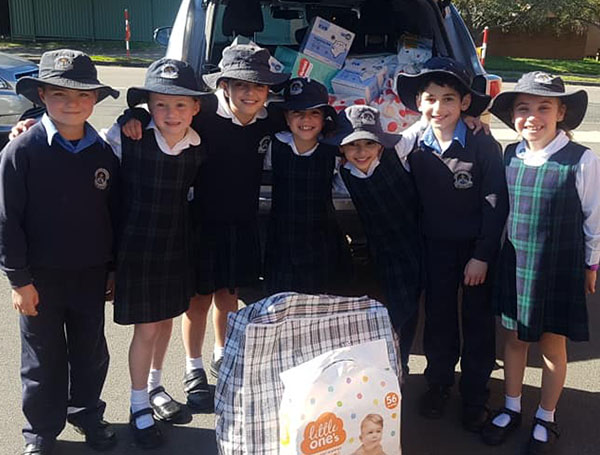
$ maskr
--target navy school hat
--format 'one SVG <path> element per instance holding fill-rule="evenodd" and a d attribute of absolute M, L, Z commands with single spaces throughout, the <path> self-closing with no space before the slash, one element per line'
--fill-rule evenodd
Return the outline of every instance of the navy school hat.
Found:
<path fill-rule="evenodd" d="M 508 91 L 502 92 L 495 98 L 490 111 L 503 122 L 514 130 L 514 125 L 512 115 L 514 101 L 519 94 L 526 94 L 547 97 L 559 98 L 566 107 L 566 112 L 564 120 L 560 123 L 567 129 L 572 130 L 578 127 L 583 120 L 587 109 L 588 101 L 588 96 L 586 90 L 579 90 L 571 93 L 567 93 L 562 79 L 545 72 L 537 71 L 523 74 L 512 91 Z"/>
<path fill-rule="evenodd" d="M 296 110 L 323 109 L 325 118 L 330 118 L 335 122 L 337 115 L 335 109 L 329 105 L 329 95 L 325 86 L 319 82 L 304 78 L 294 78 L 289 80 L 284 89 L 283 96 L 284 100 L 281 102 L 274 102 L 271 106 L 280 108 L 284 110 Z"/>
<path fill-rule="evenodd" d="M 28 76 L 20 78 L 16 85 L 16 92 L 24 96 L 35 104 L 43 105 L 38 93 L 38 87 L 48 85 L 76 90 L 98 90 L 97 103 L 109 96 L 117 99 L 120 93 L 107 85 L 101 83 L 97 77 L 97 71 L 89 56 L 82 52 L 68 49 L 61 49 L 45 52 L 41 57 L 39 67 L 39 74 L 38 78 Z"/>
<path fill-rule="evenodd" d="M 416 100 L 420 86 L 425 78 L 437 74 L 443 74 L 453 76 L 471 95 L 471 103 L 468 109 L 463 113 L 477 118 L 489 105 L 491 97 L 485 94 L 479 93 L 472 88 L 473 77 L 466 67 L 461 63 L 453 59 L 445 57 L 434 57 L 425 62 L 419 73 L 413 74 L 403 73 L 398 76 L 397 83 L 397 92 L 402 102 L 410 109 L 414 111 L 418 111 Z"/>
<path fill-rule="evenodd" d="M 400 135 L 387 133 L 384 131 L 380 121 L 380 113 L 377 109 L 367 105 L 352 105 L 340 112 L 337 119 L 337 130 L 333 137 L 326 139 L 326 142 L 334 145 L 341 146 L 357 140 L 371 140 L 380 143 L 386 148 L 391 148 L 401 139 Z"/>
<path fill-rule="evenodd" d="M 249 44 L 239 44 L 235 40 L 232 44 L 224 49 L 219 64 L 220 72 L 203 75 L 204 82 L 211 88 L 216 89 L 220 81 L 224 79 L 236 79 L 263 85 L 274 86 L 282 84 L 289 79 L 290 73 L 281 73 L 273 71 L 271 64 L 272 58 L 268 50 L 251 43 Z"/>
<path fill-rule="evenodd" d="M 139 104 L 147 102 L 149 93 L 155 93 L 169 95 L 189 96 L 196 97 L 208 94 L 199 90 L 197 81 L 194 70 L 185 62 L 178 60 L 166 58 L 161 58 L 150 65 L 147 70 L 143 87 L 131 87 L 127 93 L 127 101 L 129 106 L 133 107 Z"/>

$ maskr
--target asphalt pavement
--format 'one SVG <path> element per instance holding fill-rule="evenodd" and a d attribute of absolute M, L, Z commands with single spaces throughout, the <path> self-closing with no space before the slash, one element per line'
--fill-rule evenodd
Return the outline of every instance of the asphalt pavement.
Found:
<path fill-rule="evenodd" d="M 404 455 L 508 455 L 521 454 L 529 434 L 530 422 L 538 403 L 541 377 L 541 365 L 536 348 L 531 350 L 523 395 L 524 424 L 504 447 L 492 448 L 482 445 L 477 436 L 463 431 L 459 421 L 460 402 L 456 388 L 452 392 L 446 415 L 441 420 L 433 421 L 420 417 L 416 410 L 418 397 L 425 389 L 423 373 L 425 362 L 421 346 L 420 330 L 410 361 L 411 373 L 406 382 L 403 392 L 402 419 L 402 442 Z M 563 432 L 557 455 L 598 455 L 600 451 L 600 433 L 597 428 L 600 417 L 600 294 L 589 298 L 590 323 L 592 340 L 588 343 L 570 343 L 569 348 L 570 361 L 567 382 L 556 415 Z M 22 443 L 20 432 L 23 420 L 20 408 L 20 391 L 19 369 L 20 355 L 18 317 L 10 302 L 10 290 L 6 281 L 0 280 L 0 299 L 5 305 L 5 315 L 0 320 L 0 382 L 4 403 L 0 428 L 0 455 L 21 453 Z M 132 331 L 130 327 L 118 326 L 112 322 L 112 308 L 109 303 L 106 308 L 106 331 L 111 357 L 110 369 L 102 397 L 107 403 L 106 419 L 113 423 L 120 441 L 116 449 L 110 453 L 117 455 L 146 453 L 134 446 L 128 427 L 129 381 L 127 363 L 127 352 Z M 190 414 L 187 423 L 164 427 L 167 441 L 164 447 L 150 452 L 157 455 L 213 455 L 217 453 L 214 431 L 214 416 L 210 414 Z M 125 87 L 143 84 L 143 68 L 99 67 L 100 79 L 124 91 L 118 100 L 106 100 L 98 105 L 90 122 L 97 128 L 109 127 L 125 105 Z M 180 401 L 184 400 L 181 382 L 184 371 L 184 354 L 177 320 L 164 371 L 164 384 L 169 392 Z M 576 138 L 590 147 L 600 150 L 600 88 L 592 87 L 587 89 L 590 94 L 590 109 L 584 125 L 576 132 Z M 61 433 L 55 455 L 90 455 L 96 453 L 83 444 L 81 437 L 68 427 Z M 490 380 L 491 403 L 494 407 L 502 404 L 502 369 L 497 369 Z M 505 144 L 515 138 L 514 132 L 494 120 L 492 124 L 494 135 Z M 212 348 L 213 333 L 210 324 L 203 357 L 209 360 Z M 261 295 L 258 289 L 243 291 L 244 302 L 250 304 Z M 357 286 L 368 292 L 374 285 L 366 278 L 359 278 Z M 502 360 L 498 349 L 500 366 Z"/>

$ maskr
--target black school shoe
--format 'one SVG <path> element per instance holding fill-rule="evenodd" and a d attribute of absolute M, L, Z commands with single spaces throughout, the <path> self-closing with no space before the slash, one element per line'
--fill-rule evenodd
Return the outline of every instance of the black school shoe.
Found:
<path fill-rule="evenodd" d="M 109 428 L 109 423 L 100 418 L 91 418 L 85 411 L 67 415 L 67 420 L 74 428 L 76 432 L 84 436 L 87 444 L 93 449 L 97 451 L 106 451 L 115 447 L 117 443 L 117 437 L 113 430 Z"/>
<path fill-rule="evenodd" d="M 430 385 L 428 390 L 421 396 L 419 403 L 419 411 L 422 416 L 431 419 L 440 419 L 444 414 L 446 403 L 449 397 L 449 387 L 442 385 Z"/>
<path fill-rule="evenodd" d="M 193 410 L 202 411 L 209 411 L 213 409 L 214 405 L 214 399 L 210 391 L 205 371 L 201 368 L 198 368 L 186 373 L 183 380 L 184 390 L 187 396 L 187 406 Z"/>
<path fill-rule="evenodd" d="M 556 422 L 548 422 L 536 417 L 533 422 L 528 449 L 528 455 L 546 455 L 551 453 L 554 451 L 557 442 L 560 437 L 560 433 L 558 425 Z M 547 430 L 548 440 L 544 442 L 538 440 L 533 437 L 533 432 L 537 423 L 542 426 Z"/>
<path fill-rule="evenodd" d="M 147 428 L 141 429 L 137 427 L 135 422 L 138 417 L 145 415 L 149 415 L 153 417 L 154 412 L 152 408 L 144 408 L 134 413 L 130 413 L 130 427 L 135 441 L 138 446 L 143 449 L 151 449 L 159 447 L 163 444 L 163 436 L 156 422 L 151 426 Z"/>
<path fill-rule="evenodd" d="M 488 407 L 484 405 L 474 406 L 468 405 L 464 405 L 462 411 L 462 416 L 461 420 L 463 428 L 469 432 L 480 433 L 489 420 L 490 414 Z"/>
<path fill-rule="evenodd" d="M 494 413 L 488 422 L 481 431 L 482 441 L 488 445 L 493 446 L 499 445 L 505 442 L 509 435 L 515 431 L 521 425 L 522 419 L 522 414 L 506 408 L 501 408 Z M 494 424 L 493 420 L 501 414 L 506 414 L 510 417 L 510 421 L 507 426 L 501 427 Z"/>
<path fill-rule="evenodd" d="M 26 445 L 24 449 L 21 453 L 21 455 L 51 455 L 53 450 L 52 449 L 52 448 L 36 444 L 26 444 Z"/>
<path fill-rule="evenodd" d="M 169 395 L 165 390 L 163 386 L 159 386 L 149 392 L 149 398 L 150 404 L 154 412 L 154 416 L 158 419 L 162 421 L 171 422 L 177 419 L 180 415 L 182 411 L 182 406 Z M 153 399 L 157 394 L 162 392 L 171 400 L 161 405 L 154 404 Z"/>

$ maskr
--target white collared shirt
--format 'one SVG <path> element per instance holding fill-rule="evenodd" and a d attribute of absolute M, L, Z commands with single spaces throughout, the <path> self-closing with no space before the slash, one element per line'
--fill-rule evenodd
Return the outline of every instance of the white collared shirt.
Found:
<path fill-rule="evenodd" d="M 577 166 L 575 183 L 584 216 L 584 223 L 583 227 L 586 246 L 586 263 L 591 266 L 600 263 L 600 194 L 598 187 L 600 180 L 600 158 L 588 148 L 583 154 Z M 528 150 L 526 140 L 521 141 L 517 146 L 516 151 L 517 158 L 522 159 L 525 165 L 533 167 L 539 167 L 546 163 L 551 156 L 566 146 L 570 140 L 564 131 L 560 130 L 557 135 L 544 149 L 537 151 Z"/>
<path fill-rule="evenodd" d="M 291 148 L 293 153 L 298 156 L 305 157 L 310 157 L 320 145 L 319 142 L 312 148 L 305 152 L 301 154 L 298 150 L 294 140 L 293 135 L 290 131 L 282 131 L 275 134 L 275 137 L 281 142 L 287 144 Z M 266 153 L 264 162 L 263 169 L 268 170 L 272 169 L 272 144 L 270 144 L 268 149 Z"/>
<path fill-rule="evenodd" d="M 188 126 L 185 136 L 171 148 L 168 145 L 162 134 L 152 119 L 145 129 L 153 129 L 154 131 L 157 144 L 162 152 L 168 155 L 176 156 L 180 154 L 185 150 L 191 146 L 196 146 L 201 143 L 201 139 L 197 132 L 192 128 Z M 101 137 L 111 146 L 115 155 L 121 161 L 122 155 L 121 132 L 121 127 L 116 122 L 108 129 L 102 129 L 100 133 Z"/>
<path fill-rule="evenodd" d="M 240 121 L 231 110 L 229 103 L 226 97 L 223 89 L 219 89 L 214 93 L 217 98 L 218 102 L 216 114 L 224 118 L 230 119 L 234 124 L 241 126 L 246 126 L 250 125 L 254 123 L 259 119 L 265 119 L 268 115 L 267 110 L 263 105 L 252 120 L 246 124 L 242 124 Z"/>

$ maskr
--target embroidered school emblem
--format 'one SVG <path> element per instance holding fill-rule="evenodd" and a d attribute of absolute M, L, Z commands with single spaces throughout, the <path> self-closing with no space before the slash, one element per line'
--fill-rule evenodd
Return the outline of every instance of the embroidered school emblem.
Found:
<path fill-rule="evenodd" d="M 536 83 L 545 84 L 552 84 L 555 78 L 555 77 L 547 73 L 543 72 L 540 72 L 535 75 L 534 80 Z"/>
<path fill-rule="evenodd" d="M 473 187 L 472 174 L 469 172 L 464 170 L 460 170 L 454 173 L 454 187 L 457 189 L 467 189 Z"/>
<path fill-rule="evenodd" d="M 295 96 L 300 95 L 303 91 L 303 82 L 298 80 L 291 83 L 290 88 L 290 95 Z"/>
<path fill-rule="evenodd" d="M 374 113 L 368 110 L 364 110 L 364 111 L 360 113 L 358 120 L 364 125 L 374 125 L 376 124 L 376 120 L 375 115 Z"/>
<path fill-rule="evenodd" d="M 266 154 L 268 150 L 271 143 L 271 137 L 269 136 L 265 136 L 260 140 L 258 148 L 258 153 L 261 154 Z"/>
<path fill-rule="evenodd" d="M 95 187 L 101 190 L 105 190 L 108 186 L 108 182 L 110 177 L 110 175 L 109 171 L 104 168 L 98 168 L 95 172 L 94 179 L 94 183 Z"/>
<path fill-rule="evenodd" d="M 165 64 L 161 67 L 160 77 L 164 79 L 175 79 L 178 77 L 178 73 L 179 73 L 178 69 L 175 65 L 169 63 Z"/>
<path fill-rule="evenodd" d="M 54 62 L 54 69 L 57 70 L 64 71 L 72 69 L 73 65 L 73 62 L 71 57 L 62 55 L 57 57 Z"/>

